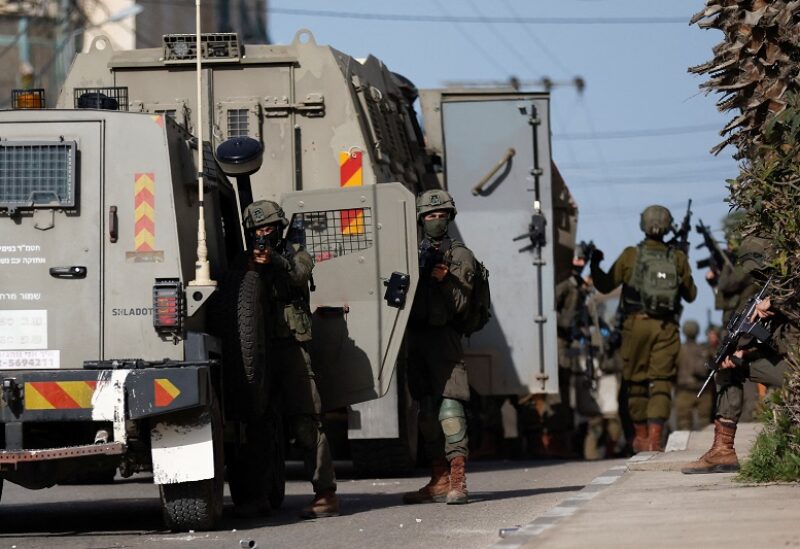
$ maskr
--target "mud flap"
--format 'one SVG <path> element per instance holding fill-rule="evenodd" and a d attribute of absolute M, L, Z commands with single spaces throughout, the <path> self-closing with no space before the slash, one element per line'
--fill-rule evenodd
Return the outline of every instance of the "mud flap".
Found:
<path fill-rule="evenodd" d="M 212 423 L 210 413 L 206 410 L 199 415 L 183 413 L 168 417 L 156 423 L 151 430 L 151 450 L 154 484 L 172 484 L 203 480 L 214 478 L 215 473 Z"/>

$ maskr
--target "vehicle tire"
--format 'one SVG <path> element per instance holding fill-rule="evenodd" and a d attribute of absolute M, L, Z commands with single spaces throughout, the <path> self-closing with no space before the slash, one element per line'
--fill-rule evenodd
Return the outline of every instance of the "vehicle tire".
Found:
<path fill-rule="evenodd" d="M 224 498 L 223 421 L 218 401 L 213 394 L 210 409 L 214 458 L 214 477 L 210 479 L 180 483 L 159 485 L 163 518 L 167 528 L 175 532 L 193 530 L 199 531 L 213 529 L 222 515 Z"/>
<path fill-rule="evenodd" d="M 2 477 L 0 477 L 0 500 L 2 499 L 2 495 L 4 482 L 4 478 Z"/>
<path fill-rule="evenodd" d="M 262 417 L 267 408 L 269 391 L 268 376 L 266 319 L 263 306 L 264 288 L 259 274 L 253 271 L 233 270 L 228 273 L 224 282 L 217 308 L 220 312 L 218 316 L 223 342 L 223 370 L 226 401 L 226 411 L 231 417 L 246 421 Z"/>
<path fill-rule="evenodd" d="M 245 423 L 246 441 L 234 448 L 228 463 L 228 480 L 232 500 L 239 509 L 264 515 L 268 514 L 270 510 L 279 508 L 284 500 L 285 490 L 285 463 L 282 419 L 279 408 L 273 404 L 260 421 Z"/>

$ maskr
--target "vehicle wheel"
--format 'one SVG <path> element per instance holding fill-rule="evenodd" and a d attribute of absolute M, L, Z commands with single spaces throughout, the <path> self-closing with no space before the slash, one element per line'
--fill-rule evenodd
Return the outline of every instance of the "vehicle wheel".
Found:
<path fill-rule="evenodd" d="M 220 330 L 223 340 L 224 366 L 224 386 L 227 399 L 235 409 L 226 408 L 226 412 L 232 412 L 232 416 L 244 421 L 263 416 L 266 410 L 269 391 L 267 375 L 268 374 L 266 321 L 263 306 L 263 287 L 259 274 L 253 271 L 234 270 L 229 273 L 224 282 L 218 305 L 220 312 L 219 319 L 221 323 Z"/>
<path fill-rule="evenodd" d="M 213 395 L 209 412 L 211 416 L 215 476 L 211 479 L 180 483 L 159 485 L 163 517 L 167 528 L 173 531 L 204 530 L 211 530 L 221 517 L 223 509 L 224 477 L 223 436 L 223 427 L 221 411 L 217 400 Z"/>
<path fill-rule="evenodd" d="M 250 422 L 245 425 L 246 435 L 246 442 L 236 447 L 228 463 L 228 479 L 232 500 L 237 507 L 260 514 L 268 514 L 270 510 L 280 508 L 285 494 L 285 463 L 282 419 L 279 409 L 272 405 L 261 421 Z"/>

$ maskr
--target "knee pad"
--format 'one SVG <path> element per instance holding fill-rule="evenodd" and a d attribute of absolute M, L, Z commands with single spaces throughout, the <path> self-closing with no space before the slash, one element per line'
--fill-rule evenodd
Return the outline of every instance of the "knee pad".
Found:
<path fill-rule="evenodd" d="M 318 440 L 320 427 L 319 421 L 313 416 L 309 415 L 296 415 L 291 418 L 291 425 L 296 445 L 304 449 L 311 450 L 316 448 Z"/>
<path fill-rule="evenodd" d="M 467 431 L 467 424 L 463 404 L 457 400 L 448 398 L 444 398 L 441 403 L 438 418 L 443 432 L 448 443 L 453 444 L 460 442 L 466 437 Z"/>

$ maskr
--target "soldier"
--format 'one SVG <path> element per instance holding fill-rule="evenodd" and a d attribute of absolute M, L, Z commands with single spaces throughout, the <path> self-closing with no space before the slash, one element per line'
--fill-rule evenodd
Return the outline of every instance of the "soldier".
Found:
<path fill-rule="evenodd" d="M 311 339 L 311 327 L 309 285 L 314 261 L 301 245 L 293 244 L 287 245 L 283 238 L 283 231 L 288 223 L 280 206 L 273 201 L 261 200 L 248 205 L 244 213 L 244 226 L 254 243 L 250 258 L 249 268 L 258 272 L 264 281 L 268 302 L 265 303 L 271 362 L 276 365 L 275 381 L 282 390 L 285 413 L 294 439 L 303 451 L 307 475 L 311 477 L 315 496 L 310 505 L 303 509 L 301 518 L 316 518 L 337 516 L 339 512 L 335 475 L 329 444 L 320 419 L 321 405 L 307 347 Z"/>
<path fill-rule="evenodd" d="M 587 259 L 586 254 L 587 246 L 582 241 L 576 248 L 572 263 L 572 271 L 569 277 L 558 284 L 555 289 L 555 295 L 557 331 L 558 377 L 560 402 L 551 406 L 545 425 L 547 432 L 547 443 L 544 448 L 548 455 L 556 457 L 571 457 L 573 453 L 570 434 L 574 428 L 574 414 L 570 405 L 571 381 L 573 372 L 577 372 L 580 352 L 580 341 L 587 336 L 591 322 L 588 316 L 586 301 L 589 288 L 582 276 Z"/>
<path fill-rule="evenodd" d="M 675 363 L 680 347 L 678 324 L 681 308 L 680 299 L 690 302 L 695 299 L 697 291 L 686 255 L 681 251 L 668 246 L 662 240 L 672 225 L 672 217 L 668 209 L 654 204 L 641 213 L 640 227 L 645 234 L 645 240 L 635 247 L 626 248 L 606 274 L 599 265 L 604 257 L 599 249 L 592 256 L 591 273 L 595 286 L 601 293 L 608 293 L 622 284 L 622 301 L 626 317 L 624 322 L 621 352 L 624 366 L 623 373 L 629 412 L 634 425 L 633 451 L 663 451 L 662 443 L 663 425 L 670 415 L 673 384 L 676 372 Z"/>
<path fill-rule="evenodd" d="M 418 491 L 404 494 L 403 502 L 407 504 L 445 501 L 449 504 L 465 504 L 468 500 L 465 471 L 465 464 L 468 454 L 467 424 L 464 404 L 470 396 L 467 374 L 463 360 L 462 336 L 458 329 L 458 317 L 467 311 L 475 270 L 475 260 L 471 250 L 448 236 L 448 226 L 457 214 L 453 198 L 444 190 L 428 190 L 417 199 L 417 218 L 422 238 L 419 246 L 420 278 L 411 313 L 407 342 L 409 347 L 408 367 L 409 390 L 420 406 L 419 422 L 425 450 L 432 467 L 431 481 Z"/>
<path fill-rule="evenodd" d="M 732 261 L 725 264 L 719 272 L 712 269 L 707 272 L 706 277 L 707 281 L 714 291 L 715 295 L 715 308 L 722 311 L 722 326 L 724 330 L 732 316 L 740 306 L 747 302 L 752 296 L 758 293 L 759 287 L 750 272 L 737 263 L 736 258 L 738 253 L 741 238 L 739 229 L 745 212 L 738 211 L 729 215 L 724 219 L 723 224 L 727 246 L 726 252 Z M 746 380 L 744 387 L 744 407 L 742 413 L 742 420 L 747 421 L 752 420 L 759 401 L 758 390 L 755 383 Z"/>
<path fill-rule="evenodd" d="M 687 320 L 682 327 L 686 340 L 681 347 L 677 361 L 677 385 L 675 395 L 676 421 L 678 430 L 693 430 L 693 412 L 697 411 L 697 426 L 698 430 L 710 424 L 713 405 L 713 393 L 706 391 L 698 400 L 696 396 L 708 374 L 707 362 L 710 358 L 710 352 L 708 346 L 697 343 L 697 337 L 699 333 L 699 324 L 693 320 Z"/>
<path fill-rule="evenodd" d="M 697 461 L 688 464 L 680 470 L 685 474 L 697 474 L 738 471 L 739 464 L 734 445 L 735 432 L 743 409 L 743 384 L 747 379 L 773 387 L 781 387 L 788 366 L 786 358 L 790 349 L 797 349 L 800 339 L 800 330 L 785 317 L 768 295 L 757 305 L 756 315 L 760 318 L 769 318 L 773 332 L 770 345 L 741 339 L 734 356 L 744 362 L 741 366 L 736 366 L 731 358 L 726 359 L 716 377 L 717 391 L 714 441 L 711 448 Z M 757 279 L 768 264 L 769 242 L 758 237 L 748 237 L 742 242 L 739 258 L 739 265 L 749 275 Z"/>

